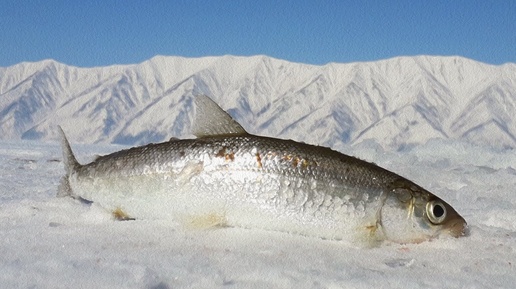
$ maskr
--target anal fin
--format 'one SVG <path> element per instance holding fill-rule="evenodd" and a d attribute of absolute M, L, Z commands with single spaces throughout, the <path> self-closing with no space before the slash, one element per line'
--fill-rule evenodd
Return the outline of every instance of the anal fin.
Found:
<path fill-rule="evenodd" d="M 185 224 L 187 228 L 194 229 L 208 229 L 212 228 L 225 227 L 227 226 L 227 222 L 225 214 L 215 213 L 217 212 L 212 212 L 207 214 L 191 216 L 187 218 Z"/>

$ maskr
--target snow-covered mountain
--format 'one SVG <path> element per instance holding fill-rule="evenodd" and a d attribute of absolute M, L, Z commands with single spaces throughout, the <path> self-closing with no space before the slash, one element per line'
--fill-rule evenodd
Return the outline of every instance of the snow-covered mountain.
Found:
<path fill-rule="evenodd" d="M 367 139 L 374 139 L 386 148 L 397 149 L 425 142 L 432 138 L 466 139 L 471 142 L 500 147 L 516 147 L 516 64 L 494 66 L 459 57 L 435 57 L 431 56 L 401 57 L 374 62 L 341 64 L 333 63 L 322 66 L 293 63 L 264 56 L 243 57 L 225 56 L 221 57 L 187 58 L 158 56 L 139 64 L 90 68 L 77 68 L 49 60 L 33 63 L 22 63 L 0 69 L 0 139 L 57 139 L 56 125 L 61 125 L 73 142 L 137 144 L 162 141 L 171 137 L 189 137 L 192 120 L 192 95 L 207 94 L 227 110 L 251 133 L 287 138 L 339 148 L 346 143 L 357 143 Z"/>

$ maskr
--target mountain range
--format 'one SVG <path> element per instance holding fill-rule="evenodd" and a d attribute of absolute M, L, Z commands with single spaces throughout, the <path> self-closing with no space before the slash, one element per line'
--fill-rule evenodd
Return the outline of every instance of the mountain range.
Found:
<path fill-rule="evenodd" d="M 516 64 L 511 63 L 495 66 L 460 57 L 425 56 L 401 57 L 372 62 L 332 63 L 320 66 L 289 62 L 265 56 L 240 57 L 230 56 L 191 58 L 157 56 L 140 64 L 85 68 L 73 67 L 51 60 L 30 63 L 26 62 L 7 67 L 0 67 L 0 139 L 27 139 L 50 140 L 57 139 L 56 125 L 61 125 L 72 142 L 87 143 L 113 143 L 131 145 L 162 141 L 175 137 L 192 137 L 190 130 L 193 119 L 192 96 L 205 93 L 232 115 L 250 133 L 290 139 L 337 148 L 371 139 L 386 148 L 398 150 L 426 142 L 432 138 L 457 139 L 498 148 L 516 148 Z"/>

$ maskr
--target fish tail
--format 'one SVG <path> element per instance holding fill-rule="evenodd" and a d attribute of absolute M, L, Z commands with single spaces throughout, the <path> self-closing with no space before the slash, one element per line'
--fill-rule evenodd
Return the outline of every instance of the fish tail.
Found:
<path fill-rule="evenodd" d="M 74 172 L 80 165 L 74 155 L 69 142 L 66 137 L 64 132 L 60 126 L 58 126 L 58 130 L 60 134 L 61 140 L 61 144 L 63 152 L 63 161 L 65 168 L 66 174 L 61 180 L 60 184 L 58 188 L 58 197 L 64 196 L 68 196 L 72 195 L 71 187 L 69 182 L 69 178 L 70 174 Z"/>

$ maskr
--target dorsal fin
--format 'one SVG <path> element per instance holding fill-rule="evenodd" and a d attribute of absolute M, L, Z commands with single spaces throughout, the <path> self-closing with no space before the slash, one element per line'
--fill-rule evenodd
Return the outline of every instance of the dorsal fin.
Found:
<path fill-rule="evenodd" d="M 199 138 L 218 135 L 244 135 L 248 134 L 245 129 L 215 102 L 205 95 L 199 95 L 194 98 L 195 113 L 192 128 L 192 134 Z"/>

